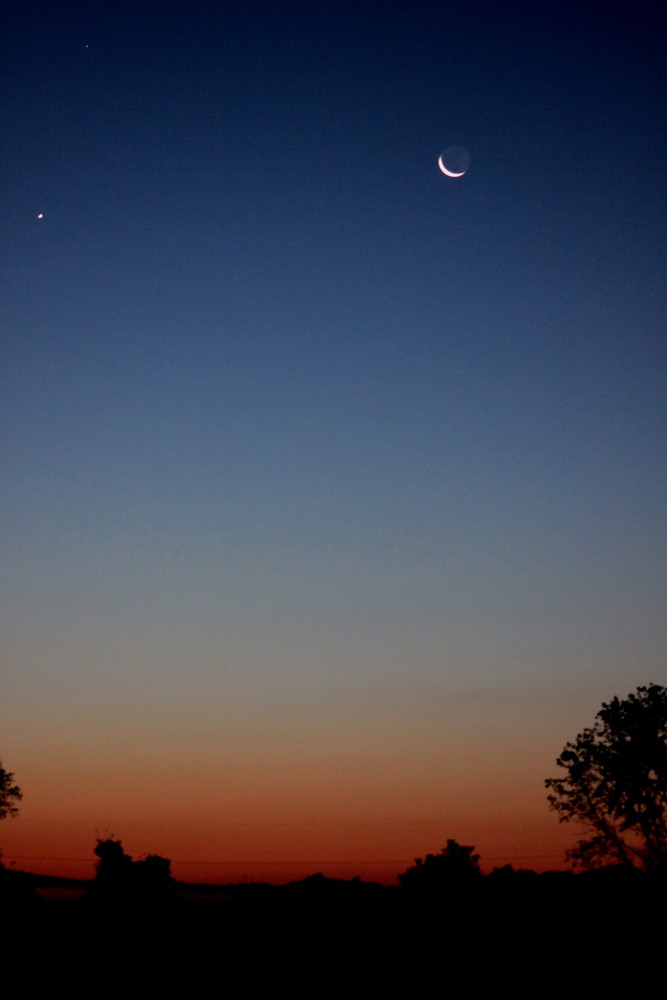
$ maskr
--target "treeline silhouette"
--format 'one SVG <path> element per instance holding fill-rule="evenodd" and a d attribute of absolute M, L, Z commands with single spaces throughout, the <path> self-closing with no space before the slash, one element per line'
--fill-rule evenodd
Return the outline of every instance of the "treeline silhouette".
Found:
<path fill-rule="evenodd" d="M 496 988 L 499 975 L 517 977 L 522 953 L 532 994 L 536 976 L 553 969 L 556 947 L 570 951 L 580 964 L 582 952 L 597 957 L 586 988 L 598 985 L 600 955 L 610 955 L 610 942 L 619 941 L 612 954 L 635 953 L 652 959 L 664 952 L 664 891 L 667 886 L 667 690 L 651 684 L 625 699 L 604 705 L 594 724 L 566 746 L 557 763 L 564 775 L 547 781 L 550 803 L 563 821 L 576 820 L 588 834 L 571 858 L 586 870 L 538 873 L 506 865 L 483 875 L 475 848 L 450 838 L 440 851 L 416 858 L 391 887 L 360 879 L 329 878 L 320 872 L 279 887 L 263 883 L 196 885 L 175 881 L 168 858 L 153 854 L 135 861 L 116 838 L 97 839 L 95 878 L 85 881 L 50 880 L 0 867 L 0 903 L 20 939 L 19 946 L 38 939 L 42 954 L 51 953 L 51 968 L 57 967 L 62 955 L 85 952 L 95 991 L 110 968 L 126 965 L 125 983 L 141 968 L 144 990 L 173 992 L 173 967 L 179 956 L 186 955 L 183 988 L 200 993 L 222 986 L 243 993 L 263 975 L 261 993 L 300 976 L 302 996 L 377 993 L 377 977 L 384 978 L 382 992 L 397 992 L 397 974 L 412 995 L 441 991 L 445 968 L 449 989 L 469 989 L 485 981 L 485 989 Z M 16 815 L 22 794 L 11 773 L 0 768 L 0 818 Z M 331 989 L 331 970 L 343 965 L 347 980 Z M 207 969 L 207 979 L 191 984 L 199 963 Z M 496 961 L 483 961 L 492 952 Z"/>
<path fill-rule="evenodd" d="M 570 857 L 586 871 L 535 872 L 506 865 L 483 875 L 475 848 L 449 838 L 441 851 L 416 858 L 392 886 L 352 879 L 329 878 L 320 872 L 282 886 L 261 883 L 194 885 L 175 881 L 169 859 L 154 854 L 135 861 L 115 838 L 97 839 L 95 878 L 85 881 L 46 878 L 0 867 L 0 902 L 14 939 L 2 941 L 8 959 L 31 976 L 42 975 L 42 986 L 52 988 L 68 956 L 68 970 L 86 971 L 73 991 L 110 993 L 109 978 L 118 972 L 116 990 L 173 993 L 178 987 L 197 994 L 222 989 L 236 993 L 288 992 L 307 997 L 407 992 L 415 996 L 462 989 L 485 992 L 507 983 L 512 992 L 534 993 L 538 981 L 566 969 L 562 989 L 601 990 L 608 970 L 610 992 L 619 988 L 618 956 L 637 956 L 628 982 L 633 992 L 653 990 L 664 972 L 664 891 L 667 886 L 667 690 L 652 684 L 625 699 L 604 704 L 593 725 L 567 744 L 557 763 L 564 775 L 547 780 L 550 804 L 562 821 L 576 820 L 587 834 Z M 0 819 L 16 815 L 23 792 L 0 763 Z"/>
<path fill-rule="evenodd" d="M 417 899 L 421 905 L 446 902 L 460 906 L 483 900 L 487 903 L 511 894 L 517 898 L 557 897 L 591 891 L 618 893 L 641 891 L 664 883 L 665 877 L 620 864 L 577 873 L 571 870 L 538 872 L 506 865 L 483 874 L 480 867 L 480 854 L 450 838 L 440 852 L 416 858 L 414 864 L 398 875 L 398 885 L 387 886 L 360 878 L 344 879 L 326 876 L 320 872 L 279 886 L 264 882 L 222 883 L 180 883 L 172 876 L 170 859 L 153 854 L 137 860 L 125 852 L 121 839 L 97 839 L 94 851 L 97 860 L 93 880 L 81 880 L 43 876 L 7 869 L 0 863 L 0 898 L 4 904 L 33 904 L 41 901 L 37 890 L 50 889 L 52 898 L 58 901 L 57 888 L 65 890 L 95 911 L 116 910 L 166 909 L 201 902 L 212 902 L 236 908 L 326 904 L 330 908 L 363 902 L 402 907 Z"/>
<path fill-rule="evenodd" d="M 622 931 L 623 947 L 632 950 L 632 941 L 649 942 L 655 913 L 661 913 L 664 896 L 653 876 L 625 867 L 582 873 L 567 872 L 537 873 L 505 866 L 483 875 L 474 849 L 450 839 L 441 852 L 416 860 L 393 887 L 355 879 L 330 878 L 319 872 L 279 887 L 264 883 L 193 885 L 173 880 L 169 860 L 155 855 L 134 861 L 117 839 L 97 841 L 95 878 L 78 886 L 78 902 L 21 898 L 5 899 L 15 947 L 29 947 L 39 958 L 23 968 L 45 988 L 69 968 L 89 990 L 105 993 L 115 979 L 115 989 L 172 993 L 176 988 L 198 993 L 221 989 L 234 994 L 273 991 L 283 982 L 289 983 L 292 996 L 365 996 L 370 992 L 408 991 L 419 996 L 469 983 L 485 991 L 503 975 L 515 983 L 543 974 L 553 960 L 555 942 L 585 939 L 585 954 L 600 955 Z M 22 873 L 7 872 L 16 881 Z"/>

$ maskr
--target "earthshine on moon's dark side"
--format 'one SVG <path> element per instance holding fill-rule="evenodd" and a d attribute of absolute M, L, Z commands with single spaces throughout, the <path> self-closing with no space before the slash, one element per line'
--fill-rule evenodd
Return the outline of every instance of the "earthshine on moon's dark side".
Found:
<path fill-rule="evenodd" d="M 462 147 L 456 146 L 450 146 L 445 149 L 438 159 L 438 164 L 441 171 L 448 177 L 457 178 L 463 176 L 469 168 L 470 164 L 470 156 L 467 150 Z"/>

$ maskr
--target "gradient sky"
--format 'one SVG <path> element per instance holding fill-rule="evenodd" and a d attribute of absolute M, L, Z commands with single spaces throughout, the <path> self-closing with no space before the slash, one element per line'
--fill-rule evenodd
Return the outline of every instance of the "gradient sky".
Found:
<path fill-rule="evenodd" d="M 565 742 L 591 723 L 602 702 L 649 682 L 665 683 L 667 412 L 664 8 L 657 4 L 422 2 L 195 0 L 98 3 L 18 1 L 5 5 L 2 47 L 2 311 L 3 683 L 0 757 L 25 790 L 21 816 L 0 828 L 4 859 L 33 870 L 89 875 L 96 836 L 119 836 L 130 854 L 166 854 L 178 877 L 280 879 L 313 873 L 390 877 L 450 838 L 475 845 L 485 863 L 556 867 L 577 835 L 548 812 L 544 784 Z M 436 158 L 451 143 L 468 148 L 472 167 L 461 180 L 443 177 Z"/>

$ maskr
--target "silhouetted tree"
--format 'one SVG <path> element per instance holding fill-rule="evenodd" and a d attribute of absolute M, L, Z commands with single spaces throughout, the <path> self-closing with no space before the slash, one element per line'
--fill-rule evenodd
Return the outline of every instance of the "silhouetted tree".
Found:
<path fill-rule="evenodd" d="M 480 878 L 479 855 L 474 853 L 474 847 L 461 845 L 452 839 L 448 839 L 446 847 L 438 854 L 429 854 L 424 858 L 417 858 L 414 865 L 398 876 L 399 882 L 402 886 L 424 889 L 442 888 L 453 888 L 468 885 Z"/>
<path fill-rule="evenodd" d="M 593 726 L 584 730 L 572 743 L 567 743 L 556 763 L 567 772 L 564 777 L 547 779 L 545 783 L 550 792 L 548 799 L 551 808 L 558 813 L 560 822 L 577 821 L 589 830 L 591 836 L 581 840 L 568 854 L 576 865 L 591 868 L 607 863 L 620 863 L 646 870 L 666 869 L 667 865 L 667 689 L 653 683 L 622 700 L 615 698 L 598 712 Z"/>
<path fill-rule="evenodd" d="M 0 852 L 0 908 L 14 908 L 25 903 L 33 903 L 37 899 L 30 875 L 6 869 L 2 861 L 2 852 Z M 23 798 L 23 793 L 15 782 L 13 773 L 6 771 L 0 763 L 0 820 L 17 815 L 19 810 L 18 803 Z"/>
<path fill-rule="evenodd" d="M 173 895 L 174 883 L 170 870 L 170 860 L 156 855 L 150 855 L 140 861 L 134 862 L 131 856 L 124 852 L 121 841 L 109 838 L 104 840 L 98 839 L 94 852 L 99 859 L 96 866 L 96 875 L 88 893 L 88 899 L 107 904 L 114 904 L 130 902 L 152 904 L 164 901 Z"/>
<path fill-rule="evenodd" d="M 0 763 L 0 820 L 9 817 L 15 817 L 18 812 L 18 807 L 17 803 L 22 799 L 23 794 L 19 786 L 14 783 L 14 777 L 13 773 L 6 771 Z"/>
<path fill-rule="evenodd" d="M 154 902 L 163 901 L 173 895 L 174 887 L 174 882 L 171 872 L 169 859 L 156 855 L 149 855 L 142 860 L 134 863 L 133 867 L 136 891 L 146 902 Z"/>
<path fill-rule="evenodd" d="M 98 859 L 95 878 L 89 889 L 89 898 L 105 902 L 125 900 L 132 890 L 132 858 L 124 852 L 121 841 L 110 838 L 102 840 L 98 838 L 94 852 Z"/>

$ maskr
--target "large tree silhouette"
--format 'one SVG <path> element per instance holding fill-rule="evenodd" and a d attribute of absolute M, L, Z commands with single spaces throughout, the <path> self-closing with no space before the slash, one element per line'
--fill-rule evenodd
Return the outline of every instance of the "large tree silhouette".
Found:
<path fill-rule="evenodd" d="M 550 807 L 558 813 L 560 822 L 577 821 L 590 833 L 568 854 L 575 864 L 589 869 L 607 863 L 620 863 L 649 871 L 667 868 L 667 688 L 651 684 L 622 700 L 615 698 L 597 713 L 595 723 L 566 745 L 556 763 L 566 771 L 565 777 L 546 779 Z"/>

